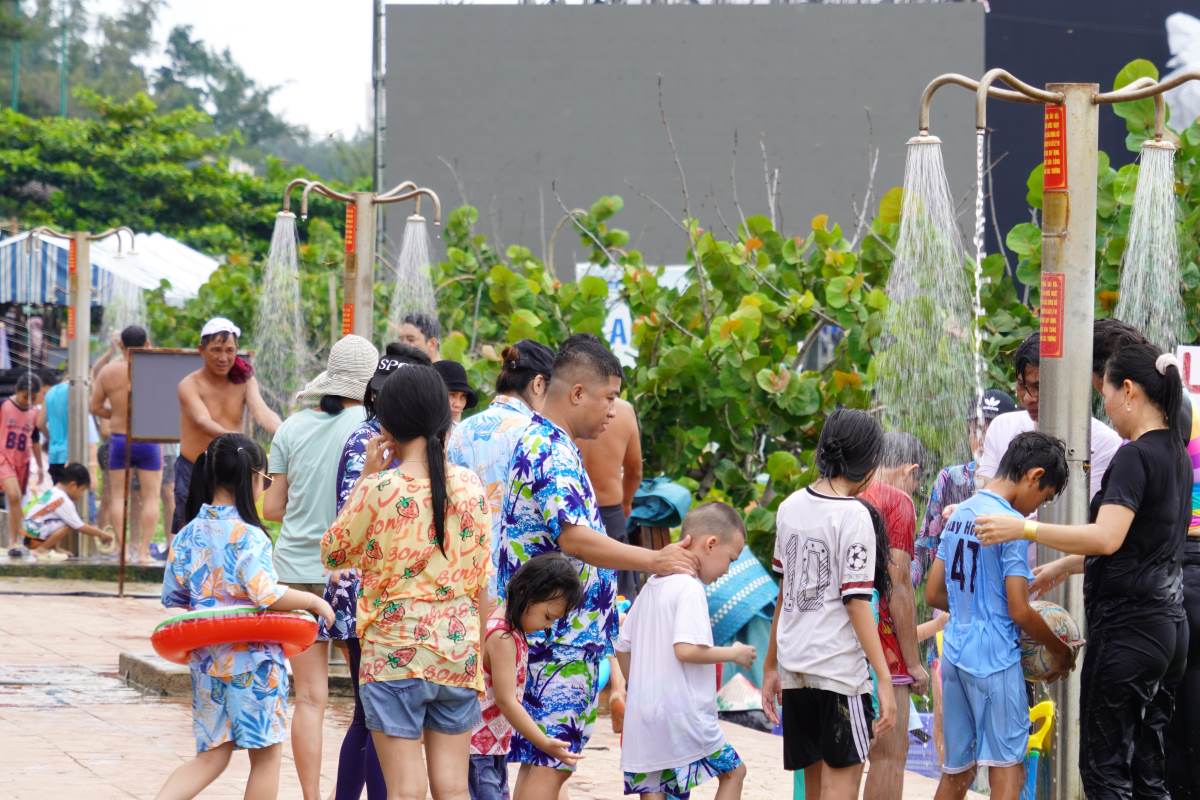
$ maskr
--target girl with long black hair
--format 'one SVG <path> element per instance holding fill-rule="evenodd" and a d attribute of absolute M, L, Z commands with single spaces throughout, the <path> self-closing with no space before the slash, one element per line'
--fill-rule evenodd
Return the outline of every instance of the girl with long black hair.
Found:
<path fill-rule="evenodd" d="M 327 569 L 357 568 L 362 574 L 357 613 L 362 662 L 359 671 L 361 701 L 390 796 L 419 796 L 425 792 L 426 778 L 434 799 L 466 796 L 469 735 L 480 717 L 478 695 L 483 688 L 480 660 L 481 617 L 486 617 L 486 578 L 490 561 L 490 520 L 481 483 L 472 471 L 445 463 L 445 439 L 451 425 L 446 385 L 432 367 L 412 365 L 388 376 L 373 403 L 382 434 L 369 443 L 362 479 L 322 541 L 322 555 Z"/>
<path fill-rule="evenodd" d="M 1046 591 L 1073 574 L 1083 572 L 1088 641 L 1081 676 L 1080 770 L 1088 798 L 1169 797 L 1165 782 L 1163 735 L 1174 709 L 1174 693 L 1186 666 L 1188 635 L 1182 592 L 1182 554 L 1191 517 L 1192 469 L 1184 444 L 1188 437 L 1179 411 L 1183 396 L 1180 369 L 1176 358 L 1145 342 L 1124 344 L 1107 362 L 1102 389 L 1106 410 L 1118 433 L 1128 441 L 1115 455 L 1092 505 L 1089 525 L 1052 525 L 999 516 L 979 516 L 975 527 L 985 545 L 1026 537 L 1071 555 L 1038 568 L 1033 590 Z"/>
<path fill-rule="evenodd" d="M 272 547 L 254 504 L 270 480 L 265 476 L 266 460 L 261 448 L 246 436 L 230 433 L 216 437 L 194 463 L 186 509 L 189 521 L 174 538 L 164 574 L 162 601 L 165 606 L 193 610 L 251 606 L 261 609 L 310 611 L 328 622 L 333 618 L 332 609 L 319 597 L 280 585 L 271 557 Z M 224 771 L 235 748 L 249 750 L 250 773 L 245 794 L 246 798 L 275 798 L 278 792 L 282 740 L 286 737 L 289 678 L 282 645 L 272 642 L 251 642 L 198 648 L 189 654 L 197 757 L 175 770 L 159 792 L 159 799 L 195 797 Z"/>

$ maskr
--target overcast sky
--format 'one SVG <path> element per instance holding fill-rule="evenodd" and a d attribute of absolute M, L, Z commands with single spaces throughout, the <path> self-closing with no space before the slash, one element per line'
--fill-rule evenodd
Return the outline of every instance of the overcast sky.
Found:
<path fill-rule="evenodd" d="M 216 49 L 227 48 L 252 78 L 265 85 L 281 85 L 272 108 L 291 122 L 308 126 L 316 136 L 338 133 L 348 136 L 370 124 L 371 41 L 372 35 L 371 0 L 172 0 L 160 17 L 154 38 L 162 43 L 173 26 L 184 24 L 193 26 L 194 34 Z M 97 0 L 91 6 L 99 13 L 113 13 L 123 8 L 124 0 Z"/>

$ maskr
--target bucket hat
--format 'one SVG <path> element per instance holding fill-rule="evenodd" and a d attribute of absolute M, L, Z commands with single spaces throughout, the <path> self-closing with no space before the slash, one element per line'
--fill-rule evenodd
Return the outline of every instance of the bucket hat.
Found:
<path fill-rule="evenodd" d="M 361 401 L 365 393 L 367 385 L 375 372 L 379 357 L 377 349 L 365 338 L 351 334 L 344 337 L 334 344 L 329 353 L 326 370 L 311 381 L 297 394 L 298 399 L 312 399 L 330 395 Z"/>
<path fill-rule="evenodd" d="M 433 364 L 433 368 L 440 374 L 447 386 L 448 391 L 455 391 L 464 393 L 467 397 L 467 409 L 473 408 L 477 405 L 478 397 L 476 393 L 470 386 L 465 368 L 458 362 L 450 360 L 441 360 Z"/>

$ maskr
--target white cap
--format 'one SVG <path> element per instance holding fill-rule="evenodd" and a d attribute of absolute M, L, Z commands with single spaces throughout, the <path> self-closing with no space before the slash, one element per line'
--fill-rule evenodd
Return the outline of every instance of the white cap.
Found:
<path fill-rule="evenodd" d="M 209 320 L 203 327 L 201 333 L 201 338 L 216 334 L 227 333 L 232 333 L 235 337 L 240 338 L 241 334 L 240 328 L 228 319 L 219 317 Z"/>

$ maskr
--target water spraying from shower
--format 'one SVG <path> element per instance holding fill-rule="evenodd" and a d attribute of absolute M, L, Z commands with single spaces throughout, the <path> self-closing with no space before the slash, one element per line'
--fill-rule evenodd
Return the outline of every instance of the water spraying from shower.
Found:
<path fill-rule="evenodd" d="M 1143 146 L 1119 288 L 1119 299 L 1114 313 L 1117 318 L 1139 329 L 1154 343 L 1168 352 L 1173 351 L 1183 336 L 1185 316 L 1180 290 L 1181 282 L 1180 273 L 1174 167 L 1174 147 L 1168 143 L 1149 140 Z"/>
<path fill-rule="evenodd" d="M 389 334 L 394 336 L 406 314 L 421 313 L 437 316 L 437 310 L 431 271 L 430 238 L 425 218 L 417 213 L 407 218 L 397 262 L 396 278 L 392 294 L 389 315 Z"/>
<path fill-rule="evenodd" d="M 875 364 L 877 396 L 886 428 L 912 433 L 923 443 L 937 464 L 959 463 L 967 457 L 963 425 L 972 403 L 975 331 L 971 295 L 965 266 L 967 258 L 955 217 L 955 210 L 944 168 L 940 139 L 920 135 L 909 141 L 903 190 L 902 214 L 895 258 L 887 286 L 889 304 L 883 326 L 882 345 Z"/>
<path fill-rule="evenodd" d="M 297 250 L 296 216 L 289 212 L 281 212 L 277 215 L 263 276 L 263 281 L 257 304 L 253 340 L 256 353 L 255 366 L 263 396 L 269 405 L 283 416 L 291 409 L 293 396 L 304 383 L 313 366 L 301 309 L 299 272 Z"/>

